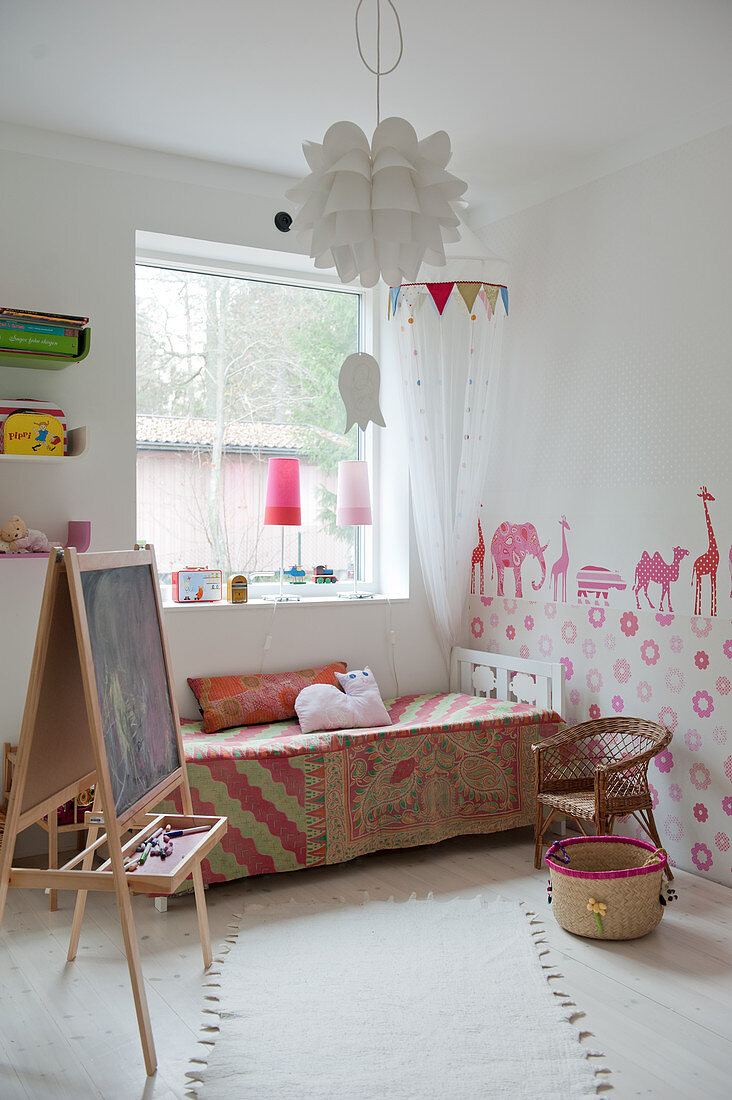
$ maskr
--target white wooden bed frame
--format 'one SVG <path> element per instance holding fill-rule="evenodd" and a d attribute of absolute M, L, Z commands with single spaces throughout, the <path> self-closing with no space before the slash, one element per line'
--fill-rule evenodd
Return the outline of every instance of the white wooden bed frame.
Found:
<path fill-rule="evenodd" d="M 554 663 L 508 656 L 454 646 L 451 654 L 450 691 L 514 702 L 525 702 L 556 711 L 562 717 L 564 709 L 564 666 L 558 662 Z"/>

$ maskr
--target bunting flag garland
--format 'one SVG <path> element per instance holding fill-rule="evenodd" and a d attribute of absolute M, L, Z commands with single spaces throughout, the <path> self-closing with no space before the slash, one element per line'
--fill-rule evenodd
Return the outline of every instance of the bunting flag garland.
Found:
<path fill-rule="evenodd" d="M 431 300 L 441 317 L 453 291 L 456 290 L 466 309 L 469 316 L 473 316 L 474 305 L 478 299 L 483 303 L 489 320 L 493 317 L 500 297 L 505 314 L 508 315 L 508 291 L 506 286 L 474 281 L 457 281 L 453 282 L 406 284 L 390 287 L 388 317 L 395 316 L 400 297 L 406 293 L 415 312 L 420 309 L 426 299 Z"/>
<path fill-rule="evenodd" d="M 472 314 L 473 308 L 478 294 L 482 289 L 482 284 L 473 282 L 456 282 L 456 286 L 464 301 L 469 314 Z"/>
<path fill-rule="evenodd" d="M 439 314 L 442 316 L 443 310 L 455 284 L 453 283 L 432 283 L 425 284 L 437 308 Z"/>
<path fill-rule="evenodd" d="M 389 292 L 389 303 L 390 311 L 389 316 L 395 315 L 399 295 L 402 288 L 401 285 L 393 287 L 390 287 Z"/>
<path fill-rule="evenodd" d="M 494 285 L 492 286 L 486 286 L 485 288 L 487 299 L 490 305 L 491 311 L 495 312 L 499 291 L 499 287 Z M 504 309 L 505 307 L 505 299 L 504 301 Z"/>

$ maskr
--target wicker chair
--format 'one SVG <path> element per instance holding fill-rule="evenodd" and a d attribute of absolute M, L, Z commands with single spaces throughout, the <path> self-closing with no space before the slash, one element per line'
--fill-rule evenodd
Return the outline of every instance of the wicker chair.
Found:
<path fill-rule="evenodd" d="M 587 835 L 581 821 L 592 821 L 598 835 L 612 835 L 616 817 L 633 815 L 658 848 L 661 844 L 652 811 L 652 801 L 647 779 L 649 761 L 670 743 L 673 734 L 660 724 L 631 717 L 620 717 L 585 722 L 566 729 L 538 744 L 531 745 L 536 757 L 535 867 L 540 868 L 545 833 L 557 814 L 567 815 L 576 820 L 581 832 Z M 550 812 L 544 817 L 544 806 Z"/>

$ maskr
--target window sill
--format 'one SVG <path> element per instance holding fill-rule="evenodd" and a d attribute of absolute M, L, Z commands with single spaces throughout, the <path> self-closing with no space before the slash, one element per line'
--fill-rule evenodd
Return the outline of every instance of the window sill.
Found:
<path fill-rule="evenodd" d="M 340 606 L 344 607 L 381 605 L 407 602 L 408 597 L 397 597 L 391 598 L 376 592 L 371 599 L 351 599 L 337 596 L 304 596 L 296 600 L 275 601 L 271 599 L 253 598 L 242 604 L 234 604 L 226 601 L 212 602 L 188 602 L 182 603 L 167 601 L 162 602 L 164 610 L 227 610 L 240 611 L 249 608 L 298 608 L 318 606 Z"/>

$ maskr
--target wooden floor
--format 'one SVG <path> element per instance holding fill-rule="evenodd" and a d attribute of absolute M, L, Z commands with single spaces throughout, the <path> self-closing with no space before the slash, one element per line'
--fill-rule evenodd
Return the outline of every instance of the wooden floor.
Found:
<path fill-rule="evenodd" d="M 587 1015 L 582 1026 L 592 1033 L 587 1042 L 603 1052 L 612 1073 L 602 1091 L 619 1100 L 637 1096 L 714 1100 L 732 1094 L 732 890 L 680 871 L 677 876 L 678 903 L 668 908 L 660 926 L 647 938 L 621 943 L 586 942 L 558 928 L 546 903 L 546 876 L 532 867 L 533 846 L 527 829 L 485 838 L 462 838 L 436 846 L 370 856 L 335 867 L 266 876 L 210 888 L 207 895 L 214 945 L 223 942 L 248 900 L 267 905 L 293 897 L 300 901 L 338 899 L 357 904 L 365 898 L 406 900 L 411 895 L 502 896 L 531 903 L 545 920 L 552 957 L 564 976 L 566 990 Z M 61 892 L 59 912 L 48 913 L 44 892 L 12 890 L 0 938 L 0 1096 L 3 1100 L 184 1099 L 189 1060 L 196 1057 L 202 1020 L 217 1018 L 201 1015 L 215 989 L 216 977 L 203 977 L 193 897 L 174 899 L 167 914 L 158 914 L 149 899 L 135 898 L 134 909 L 159 1064 L 155 1078 L 145 1076 L 113 895 L 90 894 L 79 956 L 73 965 L 65 962 L 74 895 Z"/>

